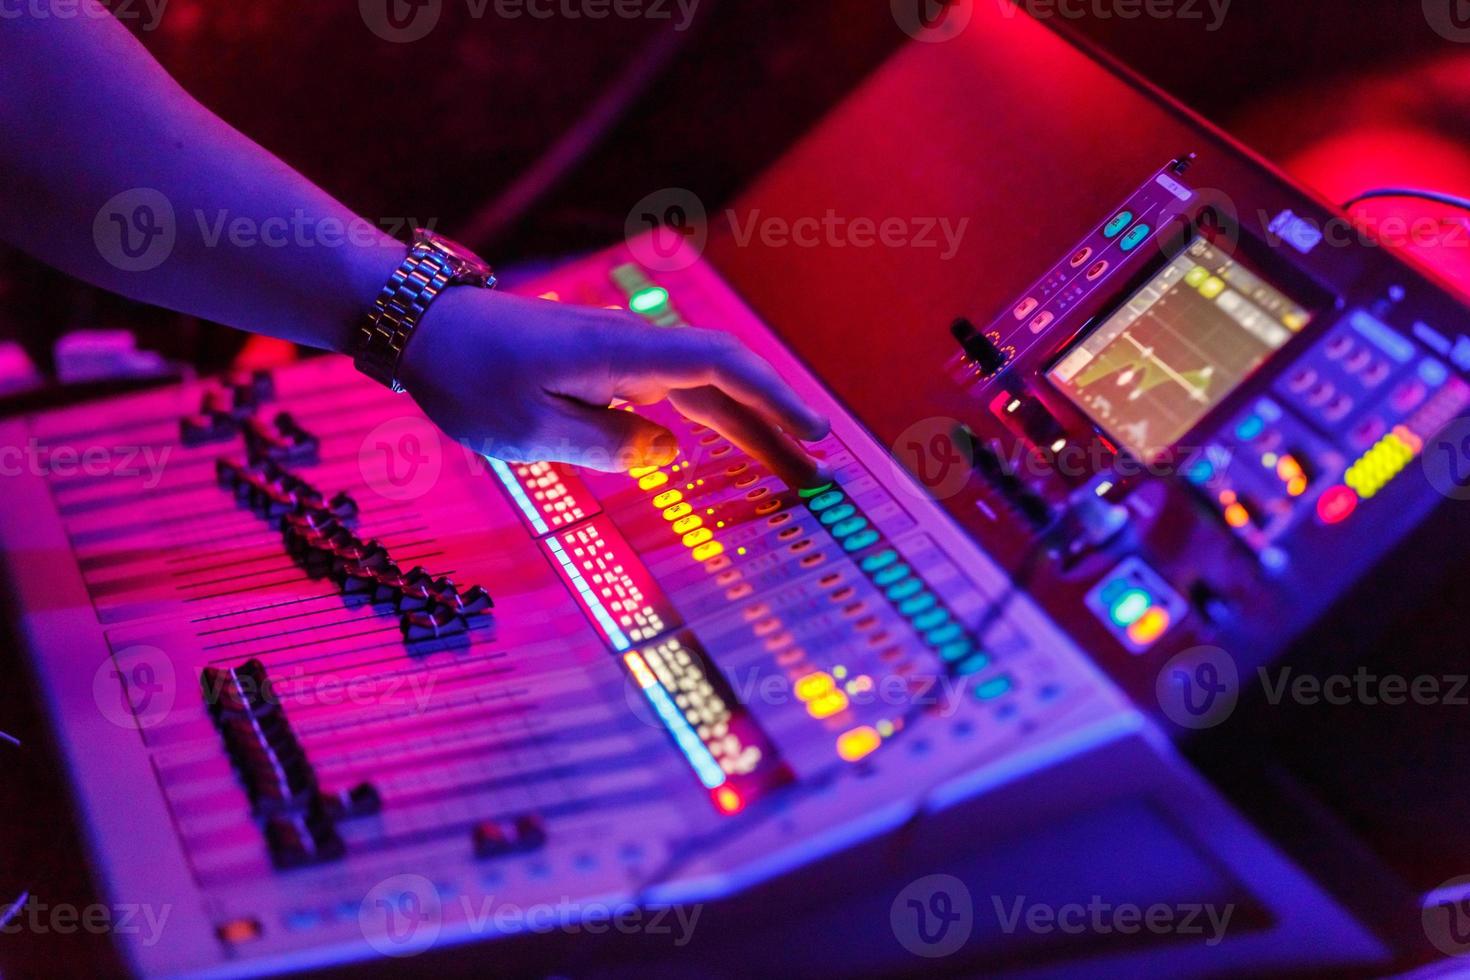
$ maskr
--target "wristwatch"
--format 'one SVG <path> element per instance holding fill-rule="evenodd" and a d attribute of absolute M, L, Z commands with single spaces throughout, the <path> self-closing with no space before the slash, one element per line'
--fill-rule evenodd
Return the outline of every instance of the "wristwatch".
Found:
<path fill-rule="evenodd" d="M 361 324 L 353 353 L 354 363 L 358 370 L 396 392 L 405 391 L 398 379 L 398 368 L 404 349 L 433 301 L 447 288 L 464 285 L 493 289 L 496 283 L 491 267 L 467 248 L 429 230 L 415 229 L 413 241 L 406 258 L 390 277 Z"/>

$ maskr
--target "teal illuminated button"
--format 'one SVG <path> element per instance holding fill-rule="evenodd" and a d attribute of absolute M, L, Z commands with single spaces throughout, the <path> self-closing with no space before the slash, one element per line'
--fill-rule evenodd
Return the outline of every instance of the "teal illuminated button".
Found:
<path fill-rule="evenodd" d="M 974 696 L 981 700 L 992 700 L 1005 694 L 1014 688 L 1010 675 L 1000 675 L 982 682 L 977 685 L 974 690 Z"/>
<path fill-rule="evenodd" d="M 823 493 L 810 500 L 809 505 L 812 510 L 818 512 L 829 508 L 843 501 L 844 497 L 840 491 L 832 490 Z"/>
<path fill-rule="evenodd" d="M 912 617 L 923 611 L 936 605 L 937 601 L 931 592 L 922 592 L 901 602 L 898 607 L 901 614 L 907 617 Z"/>
<path fill-rule="evenodd" d="M 1267 423 L 1260 415 L 1252 414 L 1240 422 L 1235 429 L 1235 436 L 1242 441 L 1249 442 L 1254 440 L 1262 434 Z"/>
<path fill-rule="evenodd" d="M 925 634 L 925 639 L 931 646 L 939 647 L 960 637 L 963 631 L 959 624 L 952 622 L 932 630 Z"/>
<path fill-rule="evenodd" d="M 826 525 L 832 525 L 847 519 L 857 512 L 855 508 L 851 503 L 844 503 L 826 510 L 820 513 L 820 521 Z"/>
<path fill-rule="evenodd" d="M 1128 578 L 1118 577 L 1108 582 L 1099 592 L 1099 599 L 1103 605 L 1111 607 L 1129 586 Z"/>
<path fill-rule="evenodd" d="M 859 551 L 876 543 L 880 540 L 880 535 L 874 530 L 870 528 L 861 531 L 845 539 L 842 543 L 845 550 L 849 552 Z"/>
<path fill-rule="evenodd" d="M 910 567 L 901 562 L 881 568 L 873 576 L 873 581 L 880 587 L 886 587 L 907 578 L 910 572 Z"/>
<path fill-rule="evenodd" d="M 989 655 L 983 652 L 978 652 L 960 661 L 955 667 L 955 672 L 961 676 L 967 676 L 977 673 L 987 667 L 991 662 Z M 966 645 L 968 649 L 968 641 Z"/>
<path fill-rule="evenodd" d="M 962 638 L 940 647 L 937 652 L 941 659 L 952 664 L 963 660 L 969 656 L 973 650 L 973 645 L 968 638 Z"/>
<path fill-rule="evenodd" d="M 886 594 L 891 601 L 898 602 L 917 594 L 924 586 L 918 578 L 909 577 L 888 588 Z"/>
<path fill-rule="evenodd" d="M 861 563 L 862 570 L 871 574 L 883 570 L 897 561 L 898 555 L 896 551 L 890 549 L 865 557 Z"/>
<path fill-rule="evenodd" d="M 809 499 L 825 493 L 833 489 L 834 484 L 830 482 L 819 486 L 798 490 L 798 495 L 804 499 Z"/>
<path fill-rule="evenodd" d="M 1131 230 L 1122 240 L 1120 244 L 1123 251 L 1132 251 L 1146 240 L 1151 231 L 1150 225 L 1140 223 Z"/>
<path fill-rule="evenodd" d="M 1106 238 L 1113 239 L 1132 223 L 1134 217 L 1131 211 L 1124 210 L 1117 215 L 1108 222 L 1103 231 Z"/>
<path fill-rule="evenodd" d="M 949 620 L 949 612 L 941 607 L 936 607 L 920 614 L 913 619 L 912 624 L 919 632 L 925 632 L 940 627 Z"/>
<path fill-rule="evenodd" d="M 1130 588 L 1117 598 L 1110 607 L 1109 615 L 1114 624 L 1123 628 L 1130 626 L 1145 614 L 1153 604 L 1153 598 L 1148 592 L 1137 588 Z"/>
<path fill-rule="evenodd" d="M 1216 471 L 1214 464 L 1209 458 L 1201 457 L 1190 464 L 1186 470 L 1185 475 L 1189 482 L 1196 485 L 1202 485 L 1207 483 L 1215 477 Z"/>
<path fill-rule="evenodd" d="M 659 286 L 649 286 L 633 293 L 629 298 L 629 309 L 638 314 L 648 316 L 659 316 L 668 310 L 670 297 L 668 291 Z"/>
<path fill-rule="evenodd" d="M 867 526 L 867 519 L 860 515 L 847 518 L 836 524 L 832 530 L 833 535 L 839 538 L 844 538 L 861 530 Z"/>

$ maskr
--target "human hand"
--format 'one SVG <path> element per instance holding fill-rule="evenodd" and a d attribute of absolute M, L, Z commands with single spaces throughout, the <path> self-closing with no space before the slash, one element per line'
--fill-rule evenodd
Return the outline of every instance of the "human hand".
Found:
<path fill-rule="evenodd" d="M 555 460 L 612 472 L 673 462 L 679 448 L 672 432 L 632 412 L 608 407 L 616 399 L 646 405 L 667 398 L 684 416 L 712 428 L 795 487 L 823 479 L 819 466 L 791 439 L 817 440 L 827 434 L 829 422 L 804 404 L 772 367 L 731 335 L 714 330 L 653 328 L 635 314 L 557 303 L 462 287 L 440 295 L 405 348 L 399 378 L 433 422 L 472 450 L 510 461 Z"/>

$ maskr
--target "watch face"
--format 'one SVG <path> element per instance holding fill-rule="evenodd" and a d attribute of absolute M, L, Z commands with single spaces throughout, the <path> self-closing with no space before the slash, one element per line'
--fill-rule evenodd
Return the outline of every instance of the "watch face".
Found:
<path fill-rule="evenodd" d="M 426 229 L 419 229 L 416 233 L 416 242 L 421 242 L 448 256 L 461 264 L 465 275 L 479 277 L 487 277 L 491 275 L 491 267 L 478 256 L 467 248 L 452 240 Z"/>

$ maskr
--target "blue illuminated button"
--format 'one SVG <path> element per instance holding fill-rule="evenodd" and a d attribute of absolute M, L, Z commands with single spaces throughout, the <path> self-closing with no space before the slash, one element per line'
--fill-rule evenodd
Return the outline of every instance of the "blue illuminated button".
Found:
<path fill-rule="evenodd" d="M 821 512 L 820 517 L 821 522 L 826 525 L 833 525 L 850 517 L 857 511 L 851 503 L 844 503 Z"/>
<path fill-rule="evenodd" d="M 880 538 L 879 533 L 870 528 L 858 532 L 842 542 L 845 550 L 849 552 L 859 551 L 878 542 Z"/>
<path fill-rule="evenodd" d="M 1445 383 L 1448 377 L 1448 369 L 1441 363 L 1432 359 L 1425 359 L 1419 366 L 1418 372 L 1421 380 L 1426 384 L 1432 387 L 1437 387 Z"/>
<path fill-rule="evenodd" d="M 982 700 L 992 700 L 1003 695 L 1012 689 L 1013 683 L 1010 675 L 999 675 L 977 685 L 974 690 L 975 697 Z"/>
<path fill-rule="evenodd" d="M 836 537 L 844 538 L 861 530 L 867 526 L 867 519 L 859 514 L 843 520 L 832 528 L 832 532 Z"/>
<path fill-rule="evenodd" d="M 1124 210 L 1117 215 L 1108 222 L 1103 231 L 1104 236 L 1109 239 L 1113 239 L 1132 223 L 1134 217 L 1131 211 Z"/>
<path fill-rule="evenodd" d="M 1189 464 L 1185 473 L 1186 479 L 1193 484 L 1200 485 L 1207 483 L 1216 476 L 1215 466 L 1210 459 L 1202 457 Z"/>
<path fill-rule="evenodd" d="M 886 587 L 907 578 L 910 571 L 909 566 L 903 563 L 889 565 L 880 569 L 873 577 L 873 581 L 880 587 Z"/>
<path fill-rule="evenodd" d="M 949 614 L 947 610 L 941 607 L 936 607 L 920 614 L 914 618 L 912 622 L 914 627 L 922 633 L 939 627 L 949 620 Z"/>
<path fill-rule="evenodd" d="M 1123 251 L 1132 251 L 1146 240 L 1151 230 L 1150 225 L 1140 223 L 1131 230 L 1122 240 L 1120 244 Z"/>
<path fill-rule="evenodd" d="M 923 611 L 936 605 L 937 601 L 930 592 L 922 592 L 898 604 L 900 613 L 907 617 L 912 617 Z"/>
<path fill-rule="evenodd" d="M 862 570 L 871 574 L 883 569 L 897 561 L 898 555 L 894 550 L 890 549 L 865 557 L 861 563 Z"/>
<path fill-rule="evenodd" d="M 961 661 L 955 666 L 955 672 L 961 676 L 969 676 L 982 670 L 991 663 L 991 657 L 983 652 L 977 652 Z M 968 649 L 968 641 L 964 644 Z"/>
<path fill-rule="evenodd" d="M 942 660 L 952 664 L 962 660 L 969 656 L 973 650 L 973 645 L 968 638 L 962 638 L 940 647 L 937 652 Z"/>
<path fill-rule="evenodd" d="M 919 592 L 923 586 L 920 580 L 913 577 L 909 577 L 888 588 L 886 594 L 891 601 L 898 602 L 908 598 Z"/>
<path fill-rule="evenodd" d="M 962 630 L 959 624 L 952 622 L 926 633 L 925 640 L 931 645 L 937 647 L 954 640 L 962 635 Z"/>
<path fill-rule="evenodd" d="M 1238 424 L 1235 430 L 1236 437 L 1242 441 L 1247 442 L 1253 441 L 1263 433 L 1266 423 L 1261 416 L 1253 414 L 1247 417 Z"/>
<path fill-rule="evenodd" d="M 844 497 L 840 491 L 832 490 L 823 493 L 810 500 L 809 506 L 814 511 L 821 511 L 831 507 L 843 501 Z"/>

